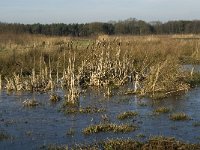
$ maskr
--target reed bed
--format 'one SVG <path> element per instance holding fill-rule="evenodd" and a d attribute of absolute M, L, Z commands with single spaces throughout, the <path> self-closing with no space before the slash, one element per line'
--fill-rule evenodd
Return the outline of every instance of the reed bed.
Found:
<path fill-rule="evenodd" d="M 0 87 L 9 91 L 40 91 L 44 92 L 58 88 L 62 88 L 67 93 L 65 97 L 66 103 L 74 104 L 78 103 L 82 88 L 93 87 L 106 89 L 104 95 L 109 97 L 113 95 L 113 87 L 119 87 L 128 84 L 132 85 L 125 94 L 134 94 L 151 97 L 155 99 L 165 97 L 178 92 L 187 91 L 199 78 L 181 70 L 181 64 L 186 63 L 188 58 L 189 59 L 197 62 L 200 57 L 198 49 L 199 49 L 199 40 L 189 40 L 191 41 L 175 39 L 169 36 L 151 36 L 136 37 L 132 36 L 112 37 L 106 36 L 106 38 L 90 39 L 84 40 L 60 37 L 31 37 L 28 35 L 23 35 L 25 42 L 21 38 L 17 40 L 19 35 L 15 35 L 10 41 L 5 39 L 3 43 L 0 44 L 2 48 L 0 60 L 0 72 L 2 76 L 2 84 L 1 82 Z"/>

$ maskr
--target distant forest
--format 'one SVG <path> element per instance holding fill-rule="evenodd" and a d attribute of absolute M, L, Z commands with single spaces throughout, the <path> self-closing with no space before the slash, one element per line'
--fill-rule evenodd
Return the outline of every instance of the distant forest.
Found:
<path fill-rule="evenodd" d="M 114 22 L 114 21 L 106 23 L 97 22 L 81 24 L 65 24 L 61 23 L 51 24 L 28 24 L 8 23 L 4 23 L 0 22 L 0 33 L 19 33 L 42 34 L 46 35 L 69 36 L 76 36 L 80 37 L 85 36 L 89 36 L 102 34 L 115 35 L 124 35 L 122 34 L 131 35 L 137 35 L 160 34 L 199 34 L 200 32 L 200 20 L 188 21 L 169 21 L 165 23 L 164 23 L 157 21 L 148 23 L 144 21 L 131 18 L 123 21 Z"/>

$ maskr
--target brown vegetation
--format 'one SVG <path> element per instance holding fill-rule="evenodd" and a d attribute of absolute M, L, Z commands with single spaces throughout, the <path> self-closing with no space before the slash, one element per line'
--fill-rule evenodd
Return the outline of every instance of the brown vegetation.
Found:
<path fill-rule="evenodd" d="M 105 96 L 113 96 L 112 87 L 118 87 L 128 83 L 133 85 L 132 89 L 128 89 L 132 93 L 140 95 L 149 96 L 155 99 L 165 97 L 175 92 L 186 91 L 190 88 L 190 85 L 195 83 L 199 78 L 190 73 L 181 70 L 181 63 L 185 63 L 198 62 L 200 58 L 199 50 L 199 44 L 198 40 L 186 40 L 175 39 L 170 36 L 124 36 L 120 37 L 108 36 L 101 36 L 100 40 L 91 40 L 73 39 L 62 37 L 53 37 L 35 36 L 23 35 L 21 38 L 20 35 L 6 36 L 5 38 L 1 37 L 2 42 L 0 45 L 1 48 L 0 53 L 0 74 L 2 74 L 2 79 L 3 83 L 0 82 L 8 91 L 17 91 L 21 90 L 38 91 L 44 91 L 53 90 L 58 87 L 65 89 L 67 89 L 66 102 L 74 104 L 78 102 L 79 97 L 82 87 L 93 86 L 106 88 Z"/>

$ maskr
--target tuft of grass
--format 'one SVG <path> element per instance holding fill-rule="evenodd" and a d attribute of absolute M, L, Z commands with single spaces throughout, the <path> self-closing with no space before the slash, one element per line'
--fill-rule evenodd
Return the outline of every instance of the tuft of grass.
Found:
<path fill-rule="evenodd" d="M 125 119 L 134 117 L 138 115 L 138 112 L 130 111 L 126 111 L 128 112 L 124 112 L 118 115 L 117 118 L 120 120 L 124 120 Z"/>
<path fill-rule="evenodd" d="M 155 93 L 151 95 L 148 96 L 154 100 L 161 100 L 167 97 L 166 93 L 162 92 L 159 92 Z"/>
<path fill-rule="evenodd" d="M 157 137 L 153 137 L 149 139 L 149 141 L 145 143 L 142 147 L 142 150 L 150 149 L 154 150 L 155 149 L 162 149 L 160 150 L 167 149 L 174 150 L 181 149 L 190 150 L 188 149 L 192 150 L 199 149 L 200 147 L 200 145 L 196 144 L 197 145 L 193 144 L 190 144 L 179 141 L 178 141 L 174 138 L 158 136 Z"/>
<path fill-rule="evenodd" d="M 54 94 L 50 95 L 50 96 L 49 100 L 54 103 L 55 103 L 61 100 L 61 97 L 55 94 Z"/>
<path fill-rule="evenodd" d="M 69 148 L 66 144 L 66 146 L 60 145 L 49 144 L 51 145 L 44 145 L 40 147 L 40 149 L 47 150 L 69 150 Z"/>
<path fill-rule="evenodd" d="M 24 101 L 23 102 L 23 106 L 26 107 L 35 107 L 39 105 L 39 104 L 36 100 L 32 99 L 34 100 L 29 99 L 31 100 L 28 99 Z"/>
<path fill-rule="evenodd" d="M 84 129 L 83 132 L 84 134 L 88 135 L 93 133 L 106 132 L 110 131 L 113 132 L 120 132 L 124 133 L 134 131 L 137 129 L 136 126 L 127 124 L 123 124 L 119 125 L 111 123 L 107 124 L 103 124 L 95 125 L 91 125 Z"/>
<path fill-rule="evenodd" d="M 179 113 L 174 113 L 170 115 L 170 119 L 176 121 L 180 121 L 189 120 L 190 118 L 188 115 L 183 112 L 177 112 Z"/>
<path fill-rule="evenodd" d="M 103 149 L 108 150 L 118 150 L 122 149 L 127 150 L 140 150 L 142 146 L 142 143 L 135 141 L 131 139 L 113 139 L 106 141 L 101 145 L 103 145 Z"/>
<path fill-rule="evenodd" d="M 7 133 L 1 132 L 0 133 L 0 141 L 7 140 L 11 138 Z"/>
<path fill-rule="evenodd" d="M 64 113 L 67 114 L 82 113 L 99 113 L 107 111 L 103 108 L 91 107 L 87 107 L 83 108 L 81 107 L 79 108 L 71 108 L 64 110 Z"/>
<path fill-rule="evenodd" d="M 154 109 L 154 113 L 157 114 L 167 113 L 170 112 L 170 108 L 164 107 L 158 107 L 155 111 Z"/>

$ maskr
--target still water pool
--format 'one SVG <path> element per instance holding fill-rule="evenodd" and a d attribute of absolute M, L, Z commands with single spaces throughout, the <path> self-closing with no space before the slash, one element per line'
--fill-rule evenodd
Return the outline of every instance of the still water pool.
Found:
<path fill-rule="evenodd" d="M 155 101 L 145 98 L 139 98 L 133 95 L 124 95 L 117 93 L 113 96 L 109 98 L 104 97 L 101 91 L 93 91 L 89 90 L 80 97 L 80 107 L 86 107 L 88 106 L 102 108 L 106 108 L 105 112 L 89 114 L 65 114 L 61 111 L 59 111 L 62 106 L 63 100 L 53 105 L 49 100 L 49 93 L 31 93 L 27 92 L 19 93 L 13 93 L 7 94 L 4 90 L 0 94 L 0 132 L 8 134 L 10 138 L 6 140 L 0 140 L 0 149 L 39 149 L 43 146 L 51 144 L 55 144 L 59 145 L 66 144 L 70 146 L 74 144 L 86 143 L 90 143 L 110 138 L 133 138 L 137 140 L 144 141 L 148 139 L 152 136 L 158 136 L 160 135 L 170 137 L 174 137 L 179 140 L 192 143 L 200 143 L 200 126 L 194 126 L 194 122 L 200 122 L 200 88 L 195 88 L 190 91 L 180 96 L 173 96 L 160 101 Z M 135 131 L 127 133 L 112 133 L 110 132 L 87 135 L 82 134 L 83 129 L 92 124 L 98 124 L 103 122 L 102 116 L 106 114 L 110 122 L 118 124 L 127 123 L 136 125 L 139 128 Z M 192 118 L 186 121 L 173 121 L 169 119 L 169 115 L 175 112 L 184 112 Z M 139 115 L 134 118 L 121 121 L 116 118 L 118 114 L 125 111 L 136 111 Z M 34 108 L 28 108 L 23 106 L 23 101 L 27 99 L 32 99 L 34 98 L 41 104 Z M 159 115 L 155 115 L 152 111 L 161 106 L 169 107 L 172 110 L 168 113 Z M 64 93 L 60 90 L 55 92 L 63 98 Z"/>

